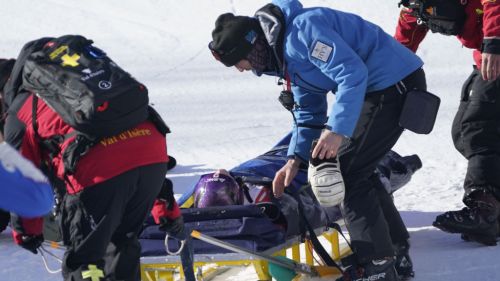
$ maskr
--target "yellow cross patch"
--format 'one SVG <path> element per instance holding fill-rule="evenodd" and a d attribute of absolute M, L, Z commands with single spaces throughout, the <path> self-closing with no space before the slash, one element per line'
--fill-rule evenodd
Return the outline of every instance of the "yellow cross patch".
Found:
<path fill-rule="evenodd" d="M 99 281 L 101 277 L 102 279 L 104 276 L 103 271 L 97 268 L 96 265 L 89 264 L 88 267 L 89 270 L 87 271 L 82 271 L 82 277 L 83 279 L 90 278 L 91 280 L 92 281 Z"/>
<path fill-rule="evenodd" d="M 78 61 L 80 57 L 78 54 L 74 54 L 70 56 L 71 55 L 66 54 L 61 57 L 62 61 L 62 66 L 68 66 L 75 67 L 79 65 Z"/>

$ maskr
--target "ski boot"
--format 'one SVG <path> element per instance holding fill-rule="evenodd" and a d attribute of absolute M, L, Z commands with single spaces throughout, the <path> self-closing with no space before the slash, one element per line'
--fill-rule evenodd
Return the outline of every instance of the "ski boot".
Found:
<path fill-rule="evenodd" d="M 400 280 L 394 266 L 395 261 L 393 257 L 377 260 L 373 260 L 367 263 L 360 266 L 352 266 L 345 270 L 343 276 L 335 280 L 338 281 L 363 281 L 367 280 L 374 281 L 400 281 Z"/>
<path fill-rule="evenodd" d="M 471 237 L 471 235 L 469 234 L 462 233 L 461 235 L 461 239 L 467 242 L 476 241 L 477 241 L 477 238 L 475 237 Z M 497 241 L 500 237 L 500 215 L 498 219 L 499 226 L 499 230 L 497 234 Z M 474 236 L 473 234 L 472 236 Z"/>
<path fill-rule="evenodd" d="M 400 280 L 404 281 L 414 277 L 415 275 L 413 268 L 413 264 L 411 259 L 409 255 L 409 251 L 410 245 L 406 240 L 405 242 L 396 244 L 395 247 L 396 256 L 395 263 L 395 268 Z"/>
<path fill-rule="evenodd" d="M 436 219 L 433 223 L 434 226 L 446 232 L 455 233 L 461 233 L 463 239 L 468 241 L 472 240 L 490 246 L 495 246 L 497 243 L 497 239 L 499 232 L 499 223 L 498 219 L 500 211 L 500 204 L 496 198 L 487 191 L 479 190 L 474 190 L 463 202 L 468 206 L 458 211 L 450 211 L 436 217 Z"/>

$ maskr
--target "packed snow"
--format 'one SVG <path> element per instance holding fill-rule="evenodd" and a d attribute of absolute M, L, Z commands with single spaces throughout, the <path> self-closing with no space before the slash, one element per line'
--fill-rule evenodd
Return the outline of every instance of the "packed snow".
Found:
<path fill-rule="evenodd" d="M 220 13 L 231 12 L 241 15 L 251 15 L 267 1 L 221 0 L 202 1 L 196 0 L 106 0 L 47 0 L 43 1 L 21 0 L 0 0 L 2 27 L 0 39 L 0 57 L 15 57 L 25 42 L 42 37 L 69 34 L 80 34 L 90 38 L 121 66 L 148 86 L 151 101 L 167 122 L 173 132 L 168 137 L 168 150 L 178 161 L 178 166 L 167 175 L 174 181 L 176 194 L 180 194 L 194 184 L 200 175 L 218 168 L 229 168 L 265 152 L 290 130 L 292 122 L 290 114 L 282 108 L 277 99 L 281 87 L 277 86 L 275 78 L 257 78 L 250 73 L 239 73 L 235 68 L 226 68 L 213 59 L 207 47 L 216 18 Z M 394 149 L 402 155 L 418 154 L 423 162 L 423 168 L 417 172 L 411 182 L 396 194 L 395 200 L 410 231 L 412 247 L 411 251 L 416 273 L 415 281 L 500 280 L 500 251 L 498 247 L 488 247 L 462 241 L 459 236 L 445 233 L 433 228 L 431 224 L 436 215 L 448 210 L 461 208 L 462 183 L 467 163 L 454 148 L 451 138 L 451 124 L 458 104 L 461 85 L 472 69 L 471 50 L 462 47 L 455 38 L 429 34 L 417 53 L 424 59 L 429 90 L 441 98 L 441 107 L 434 130 L 430 135 L 419 135 L 406 131 Z M 47 273 L 41 258 L 13 244 L 8 230 L 0 235 L 0 280 L 44 281 L 61 279 L 60 275 Z M 358 14 L 379 25 L 390 35 L 394 33 L 399 10 L 396 1 L 370 1 L 362 0 L 336 1 L 304 0 L 304 6 L 326 6 Z M 256 280 L 257 276 L 251 267 L 230 270 L 214 280 Z M 54 262 L 50 266 L 55 269 L 58 263 Z"/>

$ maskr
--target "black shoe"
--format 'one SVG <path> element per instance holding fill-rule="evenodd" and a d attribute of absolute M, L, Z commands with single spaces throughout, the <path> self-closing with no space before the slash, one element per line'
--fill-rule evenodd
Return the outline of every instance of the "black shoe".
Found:
<path fill-rule="evenodd" d="M 395 268 L 400 280 L 409 280 L 409 279 L 414 277 L 415 275 L 414 271 L 413 270 L 413 264 L 409 254 L 409 246 L 408 242 L 404 242 L 395 246 L 396 250 L 395 249 L 396 253 Z"/>
<path fill-rule="evenodd" d="M 363 265 L 356 267 L 357 266 L 352 266 L 345 271 L 342 277 L 339 278 L 335 281 L 364 281 L 368 280 L 373 281 L 400 281 L 397 273 L 394 267 L 394 262 L 395 262 L 393 258 L 386 258 L 388 259 L 375 260 Z"/>
<path fill-rule="evenodd" d="M 477 241 L 475 242 L 477 242 L 483 238 L 480 235 L 479 237 L 477 236 L 464 233 L 461 234 L 461 239 L 467 242 Z M 499 230 L 497 234 L 497 241 L 500 237 L 500 216 L 498 219 L 499 226 Z"/>
<path fill-rule="evenodd" d="M 500 211 L 500 204 L 493 196 L 486 192 L 478 191 L 472 199 L 468 201 L 468 206 L 458 211 L 450 211 L 436 217 L 436 219 L 433 223 L 434 226 L 446 232 L 466 234 L 461 238 L 467 241 L 472 240 L 489 246 L 493 246 L 497 244 L 497 239 L 499 232 L 499 223 L 498 219 Z"/>

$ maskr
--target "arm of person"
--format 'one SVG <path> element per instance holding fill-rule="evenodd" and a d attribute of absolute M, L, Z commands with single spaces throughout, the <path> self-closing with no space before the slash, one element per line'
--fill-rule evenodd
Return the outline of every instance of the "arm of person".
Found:
<path fill-rule="evenodd" d="M 35 198 L 36 203 L 23 203 L 15 200 L 16 206 L 10 206 L 11 216 L 11 221 L 12 235 L 15 243 L 35 254 L 43 241 L 43 215 L 49 212 L 53 205 L 54 198 L 52 193 L 52 189 L 44 175 L 34 165 L 40 165 L 41 161 L 39 146 L 34 135 L 33 129 L 28 126 L 23 136 L 21 148 L 22 152 L 22 156 L 14 149 L 10 146 L 4 151 L 4 155 L 0 157 L 1 161 L 4 163 L 8 162 L 7 166 L 14 167 L 17 175 L 17 179 L 23 178 L 23 184 L 16 186 L 22 190 L 17 190 L 16 197 L 20 200 L 30 200 L 26 197 Z M 7 171 L 12 172 L 12 168 L 7 168 Z"/>
<path fill-rule="evenodd" d="M 338 85 L 335 97 L 335 102 L 328 110 L 327 129 L 323 131 L 312 153 L 312 157 L 327 158 L 335 157 L 344 137 L 351 137 L 353 133 L 360 114 L 366 92 L 368 76 L 368 71 L 363 61 L 358 55 L 343 39 L 340 35 L 331 29 L 323 27 L 326 25 L 319 22 L 305 22 L 305 26 L 300 29 L 308 31 L 299 33 L 300 40 L 307 48 L 309 62 L 319 69 L 324 75 L 332 80 Z M 318 54 L 318 49 L 321 50 Z"/>
<path fill-rule="evenodd" d="M 416 52 L 420 44 L 425 37 L 429 29 L 424 25 L 418 25 L 416 17 L 410 14 L 411 10 L 407 8 L 403 8 L 400 13 L 395 33 L 394 38 L 403 45 L 414 52 Z"/>
<path fill-rule="evenodd" d="M 497 1 L 482 0 L 483 8 L 483 33 L 484 35 L 482 47 L 482 54 L 481 73 L 484 80 L 492 81 L 497 79 L 500 74 L 500 3 L 496 2 Z"/>
<path fill-rule="evenodd" d="M 361 59 L 335 31 L 324 27 L 324 23 L 311 20 L 304 21 L 298 29 L 296 47 L 307 53 L 307 60 L 338 85 L 335 104 L 329 108 L 325 94 L 318 94 L 310 93 L 296 86 L 292 87 L 295 100 L 299 102 L 298 107 L 294 112 L 297 122 L 294 129 L 288 152 L 289 159 L 285 166 L 276 173 L 273 183 L 274 194 L 279 197 L 286 186 L 290 184 L 297 173 L 300 163 L 309 159 L 311 144 L 314 139 L 320 137 L 320 141 L 316 146 L 313 152 L 313 156 L 322 155 L 319 157 L 334 157 L 337 153 L 344 135 L 350 137 L 353 133 L 360 114 L 366 91 L 368 74 L 366 66 Z M 323 126 L 326 122 L 329 133 L 321 133 Z"/>

